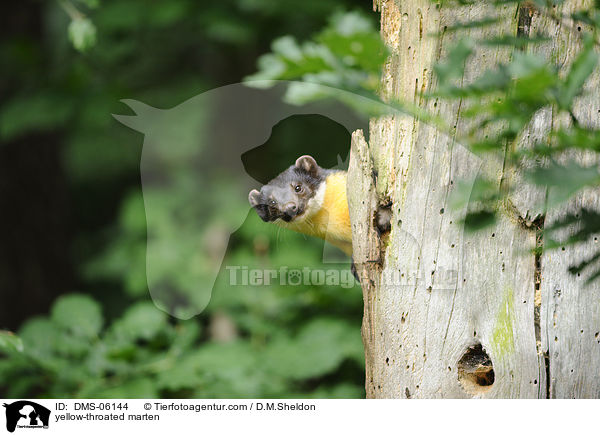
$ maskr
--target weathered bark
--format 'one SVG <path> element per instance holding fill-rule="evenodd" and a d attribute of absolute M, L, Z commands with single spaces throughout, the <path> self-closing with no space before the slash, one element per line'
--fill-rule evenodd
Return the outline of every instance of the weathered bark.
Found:
<path fill-rule="evenodd" d="M 360 130 L 353 134 L 349 173 L 348 194 L 353 233 L 354 258 L 363 288 L 364 302 L 363 338 L 366 356 L 366 389 L 368 397 L 423 398 L 537 398 L 600 397 L 600 284 L 584 286 L 584 277 L 572 277 L 567 269 L 573 261 L 591 256 L 594 245 L 535 255 L 530 250 L 543 244 L 542 226 L 565 213 L 566 209 L 544 216 L 545 191 L 522 184 L 518 174 L 505 170 L 502 159 L 478 159 L 449 136 L 416 119 L 405 116 L 392 116 L 371 121 L 368 144 Z M 562 65 L 568 65 L 581 41 L 569 30 L 523 6 L 508 5 L 496 11 L 484 2 L 459 8 L 440 6 L 426 0 L 382 1 L 376 5 L 381 12 L 382 36 L 393 52 L 383 74 L 383 96 L 408 100 L 455 123 L 458 133 L 468 126 L 461 114 L 464 102 L 421 100 L 417 93 L 435 86 L 432 68 L 456 40 L 455 34 L 443 32 L 444 26 L 485 18 L 493 11 L 503 17 L 492 31 L 510 34 L 526 34 L 542 28 L 553 40 L 537 49 Z M 502 186 L 516 187 L 494 228 L 475 235 L 465 235 L 457 213 L 451 211 L 447 200 L 459 179 L 473 179 L 476 174 L 484 174 Z M 511 51 L 492 47 L 478 50 L 474 60 L 466 66 L 463 81 L 468 82 L 485 69 L 510 57 Z M 598 76 L 593 76 L 590 96 L 578 102 L 577 115 L 584 124 L 598 123 L 600 89 Z M 548 109 L 538 114 L 519 146 L 530 146 L 535 138 L 545 137 L 553 122 L 564 122 Z M 374 225 L 377 209 L 392 202 L 392 232 L 380 236 Z M 599 192 L 586 192 L 571 204 L 600 207 Z M 587 2 L 567 0 L 562 7 L 565 12 L 584 6 Z M 469 30 L 473 36 L 483 36 L 490 28 Z"/>

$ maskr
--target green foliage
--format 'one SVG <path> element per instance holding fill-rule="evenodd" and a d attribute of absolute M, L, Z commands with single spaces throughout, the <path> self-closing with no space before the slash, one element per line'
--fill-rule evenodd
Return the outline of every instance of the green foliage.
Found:
<path fill-rule="evenodd" d="M 109 325 L 102 328 L 104 321 L 99 304 L 87 296 L 74 294 L 61 297 L 54 305 L 50 316 L 33 318 L 25 323 L 17 335 L 0 331 L 0 367 L 0 377 L 20 380 L 5 387 L 4 396 L 9 397 L 29 397 L 34 391 L 45 391 L 44 397 L 94 397 L 99 398 L 122 397 L 203 397 L 208 398 L 301 396 L 306 382 L 336 372 L 345 361 L 354 363 L 356 372 L 362 371 L 363 355 L 361 338 L 355 324 L 335 317 L 317 316 L 294 332 L 284 321 L 281 329 L 268 325 L 259 339 L 247 340 L 235 336 L 228 342 L 203 342 L 199 324 L 195 321 L 169 322 L 167 316 L 152 303 L 143 301 L 135 303 Z M 360 388 L 346 389 L 347 397 L 360 397 Z M 359 305 L 360 295 L 354 293 L 354 305 Z M 322 389 L 320 396 L 328 396 L 327 389 Z M 288 303 L 288 310 L 294 311 L 293 304 Z M 260 316 L 255 316 L 254 321 L 260 321 Z M 280 296 L 285 303 L 285 294 Z"/>
<path fill-rule="evenodd" d="M 381 68 L 387 56 L 388 52 L 371 20 L 358 12 L 336 13 L 325 29 L 313 37 L 312 41 L 299 44 L 293 37 L 287 36 L 276 39 L 272 45 L 272 53 L 261 56 L 258 61 L 259 72 L 245 78 L 250 86 L 268 86 L 264 83 L 252 83 L 261 80 L 299 80 L 289 86 L 286 96 L 288 101 L 297 104 L 301 104 L 328 97 L 337 89 L 373 96 L 378 87 Z M 330 91 L 323 87 L 311 86 L 310 83 L 335 88 Z"/>
<path fill-rule="evenodd" d="M 565 110 L 570 110 L 575 98 L 583 92 L 583 87 L 586 81 L 596 68 L 599 56 L 595 51 L 594 39 L 591 35 L 587 35 L 584 44 L 583 48 L 573 62 L 572 66 L 566 78 L 559 88 L 557 97 L 559 108 Z"/>
<path fill-rule="evenodd" d="M 72 296 L 59 298 L 54 305 L 52 310 L 51 317 L 52 322 L 64 329 L 69 331 L 75 336 L 80 336 L 83 338 L 93 338 L 98 334 L 102 327 L 103 321 L 99 306 L 88 296 L 84 295 L 70 295 Z"/>
<path fill-rule="evenodd" d="M 351 327 L 347 322 L 332 318 L 323 317 L 315 320 L 303 327 L 297 336 L 291 340 L 287 337 L 283 336 L 275 340 L 269 349 L 267 358 L 268 364 L 272 365 L 272 371 L 282 376 L 297 379 L 315 378 L 324 373 L 330 372 L 339 366 L 344 359 L 351 358 L 360 366 L 363 361 L 362 343 L 358 334 L 347 334 Z"/>
<path fill-rule="evenodd" d="M 69 38 L 75 48 L 80 51 L 84 52 L 93 46 L 96 42 L 96 28 L 92 21 L 87 18 L 77 18 L 72 20 L 68 29 Z"/>
<path fill-rule="evenodd" d="M 570 212 L 560 219 L 556 221 L 545 230 L 548 238 L 547 246 L 550 250 L 560 248 L 564 250 L 566 246 L 584 243 L 598 243 L 598 238 L 597 234 L 600 233 L 600 214 L 596 211 L 583 207 L 575 212 Z M 589 273 L 586 279 L 586 283 L 590 283 L 600 278 L 600 268 L 597 267 L 600 260 L 600 249 L 598 251 L 578 264 L 572 265 L 568 270 L 573 274 L 578 276 L 585 271 Z"/>
<path fill-rule="evenodd" d="M 456 80 L 461 78 L 464 72 L 465 62 L 469 56 L 473 53 L 474 48 L 473 41 L 465 39 L 462 39 L 459 43 L 455 45 L 448 55 L 446 60 L 435 65 L 434 70 L 439 79 L 441 86 L 440 92 L 444 93 L 444 87 L 451 89 L 456 87 L 452 85 Z"/>
<path fill-rule="evenodd" d="M 9 331 L 0 331 L 0 350 L 4 353 L 10 355 L 22 352 L 23 348 L 22 340 Z"/>
<path fill-rule="evenodd" d="M 584 188 L 588 186 L 596 186 L 600 184 L 600 173 L 597 167 L 586 167 L 581 165 L 574 161 L 570 161 L 564 164 L 559 164 L 555 162 L 551 162 L 547 165 L 539 166 L 527 171 L 526 174 L 531 181 L 535 184 L 549 188 L 548 197 L 548 206 L 555 206 L 567 200 Z"/>
<path fill-rule="evenodd" d="M 78 6 L 83 6 L 89 9 L 93 9 L 99 7 L 99 0 L 76 0 L 77 3 L 74 3 L 69 0 L 57 0 L 59 4 L 71 19 L 68 29 L 68 37 L 74 48 L 81 52 L 85 52 L 96 44 L 96 25 L 78 9 Z"/>
<path fill-rule="evenodd" d="M 473 232 L 487 227 L 496 223 L 496 218 L 495 211 L 499 205 L 501 198 L 497 185 L 492 181 L 478 176 L 472 183 L 464 180 L 459 181 L 449 200 L 449 205 L 456 210 L 468 209 L 463 221 L 466 230 Z"/>

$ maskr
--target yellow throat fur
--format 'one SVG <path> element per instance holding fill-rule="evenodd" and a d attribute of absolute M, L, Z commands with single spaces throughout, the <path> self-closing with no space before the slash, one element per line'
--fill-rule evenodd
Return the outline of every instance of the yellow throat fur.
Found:
<path fill-rule="evenodd" d="M 348 255 L 352 256 L 352 244 L 351 229 L 346 192 L 347 173 L 343 171 L 337 171 L 330 174 L 321 185 L 313 198 L 309 201 L 308 206 L 304 214 L 293 221 L 288 223 L 279 219 L 275 223 L 282 227 L 287 228 L 305 234 L 318 237 L 327 241 L 340 249 Z"/>

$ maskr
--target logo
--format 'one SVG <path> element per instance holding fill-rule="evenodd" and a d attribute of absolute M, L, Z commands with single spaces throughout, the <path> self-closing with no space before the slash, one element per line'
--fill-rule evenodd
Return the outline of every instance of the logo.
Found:
<path fill-rule="evenodd" d="M 48 428 L 51 411 L 43 406 L 31 401 L 22 400 L 8 404 L 2 404 L 6 409 L 6 427 L 9 432 L 14 432 L 16 428 L 28 428 L 32 429 L 39 428 Z"/>

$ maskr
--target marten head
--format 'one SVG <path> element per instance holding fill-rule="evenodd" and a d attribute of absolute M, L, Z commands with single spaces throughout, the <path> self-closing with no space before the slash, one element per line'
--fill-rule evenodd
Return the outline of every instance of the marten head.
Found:
<path fill-rule="evenodd" d="M 319 189 L 325 180 L 327 170 L 319 167 L 314 158 L 307 154 L 298 158 L 295 163 L 259 190 L 254 189 L 249 194 L 249 202 L 256 210 L 261 219 L 266 222 L 274 221 L 278 219 L 288 222 L 298 219 L 302 219 L 319 208 L 318 199 L 323 193 L 319 193 Z"/>

